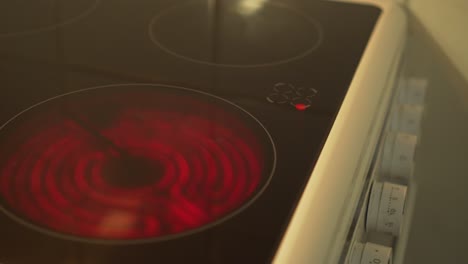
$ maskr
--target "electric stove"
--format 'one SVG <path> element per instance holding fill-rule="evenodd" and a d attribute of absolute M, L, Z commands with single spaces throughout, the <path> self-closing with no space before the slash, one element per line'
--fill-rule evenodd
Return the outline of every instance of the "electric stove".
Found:
<path fill-rule="evenodd" d="M 34 1 L 21 0 L 0 3 L 0 124 L 0 264 L 58 263 L 259 263 L 336 263 L 341 252 L 368 166 L 371 160 L 390 93 L 387 83 L 398 60 L 404 34 L 404 20 L 401 10 L 395 5 L 379 1 L 348 2 L 293 0 L 230 0 L 148 1 L 132 0 Z"/>

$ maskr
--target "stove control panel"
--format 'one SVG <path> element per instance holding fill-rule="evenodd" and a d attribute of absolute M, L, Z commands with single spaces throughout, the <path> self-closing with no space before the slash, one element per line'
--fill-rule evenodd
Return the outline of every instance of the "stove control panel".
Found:
<path fill-rule="evenodd" d="M 361 202 L 356 213 L 356 220 L 352 228 L 353 232 L 343 263 L 350 264 L 373 264 L 402 263 L 415 199 L 417 183 L 414 177 L 415 167 L 415 159 L 419 142 L 421 138 L 421 125 L 424 118 L 424 104 L 428 82 L 425 78 L 411 78 L 402 79 L 396 89 L 384 128 L 380 143 L 376 153 L 376 158 L 366 188 L 363 192 Z"/>
<path fill-rule="evenodd" d="M 415 153 L 420 137 L 421 124 L 424 112 L 424 104 L 428 83 L 427 79 L 421 78 L 409 78 L 401 80 L 400 86 L 396 92 L 396 97 L 389 115 L 386 127 L 387 133 L 383 140 L 383 146 L 380 176 L 384 177 L 402 179 L 405 183 L 413 175 L 414 165 Z"/>
<path fill-rule="evenodd" d="M 317 95 L 318 91 L 311 87 L 296 86 L 295 84 L 279 82 L 274 85 L 272 91 L 266 98 L 268 102 L 280 105 L 287 105 L 295 108 L 300 111 L 304 111 L 311 106 L 314 98 Z"/>

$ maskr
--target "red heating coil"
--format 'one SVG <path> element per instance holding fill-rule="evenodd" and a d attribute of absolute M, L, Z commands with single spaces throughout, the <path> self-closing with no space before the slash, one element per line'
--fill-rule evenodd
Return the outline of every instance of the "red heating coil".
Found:
<path fill-rule="evenodd" d="M 261 143 L 258 132 L 245 122 L 246 114 L 229 104 L 204 100 L 200 95 L 193 97 L 180 93 L 134 90 L 125 92 L 94 94 L 90 92 L 56 99 L 45 107 L 30 110 L 28 117 L 11 122 L 18 131 L 7 135 L 2 142 L 9 142 L 0 154 L 3 161 L 0 165 L 0 194 L 5 207 L 16 215 L 33 224 L 62 234 L 94 239 L 121 239 L 125 240 L 157 238 L 194 230 L 226 217 L 248 201 L 265 181 L 265 150 Z M 143 162 L 143 171 L 125 168 L 128 157 Z M 120 183 L 112 178 L 127 178 Z"/>

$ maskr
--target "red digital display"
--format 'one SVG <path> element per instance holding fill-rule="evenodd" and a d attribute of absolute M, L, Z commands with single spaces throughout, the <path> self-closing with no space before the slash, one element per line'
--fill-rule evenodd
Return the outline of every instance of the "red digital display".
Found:
<path fill-rule="evenodd" d="M 31 109 L 8 124 L 9 132 L 4 134 L 0 145 L 0 195 L 5 208 L 21 218 L 44 229 L 71 236 L 94 239 L 124 240 L 158 238 L 187 232 L 213 223 L 231 214 L 241 207 L 259 191 L 269 176 L 265 147 L 260 142 L 266 142 L 259 129 L 252 126 L 252 120 L 246 122 L 247 114 L 230 104 L 209 96 L 186 91 L 132 89 L 115 91 L 109 89 L 105 92 L 87 91 L 61 97 Z"/>

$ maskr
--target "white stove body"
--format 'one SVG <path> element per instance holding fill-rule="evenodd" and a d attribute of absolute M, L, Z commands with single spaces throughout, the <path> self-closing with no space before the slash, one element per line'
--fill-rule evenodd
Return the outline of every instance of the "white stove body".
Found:
<path fill-rule="evenodd" d="M 380 137 L 389 108 L 406 39 L 406 16 L 404 11 L 395 1 L 357 0 L 355 1 L 342 1 L 358 4 L 367 4 L 378 6 L 382 11 L 352 81 L 347 94 L 316 165 L 276 254 L 274 263 L 295 263 L 334 264 L 340 262 L 349 231 L 361 196 L 365 189 L 365 183 Z"/>

